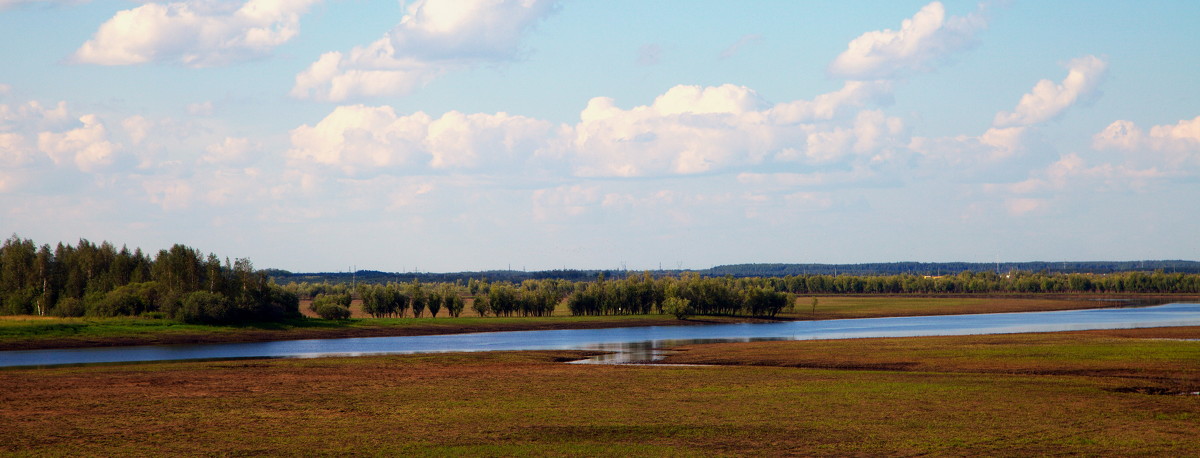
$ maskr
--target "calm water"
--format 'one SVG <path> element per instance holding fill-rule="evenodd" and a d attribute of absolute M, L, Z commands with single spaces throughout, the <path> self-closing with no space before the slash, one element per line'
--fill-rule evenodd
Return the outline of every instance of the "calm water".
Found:
<path fill-rule="evenodd" d="M 684 343 L 765 340 L 788 340 L 986 334 L 1176 326 L 1200 326 L 1200 304 L 1177 304 L 1149 307 L 1018 313 L 858 319 L 694 326 L 643 327 L 581 330 L 500 332 L 431 336 L 354 338 L 223 344 L 120 347 L 0 352 L 0 367 L 171 360 L 271 357 L 305 357 L 476 351 L 568 349 L 623 351 L 628 353 L 600 358 L 593 362 L 606 362 L 653 359 L 654 349 Z"/>

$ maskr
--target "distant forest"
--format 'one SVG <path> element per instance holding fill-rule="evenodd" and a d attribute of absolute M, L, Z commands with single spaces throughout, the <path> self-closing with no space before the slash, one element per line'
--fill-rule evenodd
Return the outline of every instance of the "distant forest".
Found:
<path fill-rule="evenodd" d="M 365 312 L 378 317 L 431 314 L 434 318 L 443 307 L 454 317 L 469 303 L 480 316 L 542 316 L 552 313 L 564 300 L 573 315 L 670 313 L 681 317 L 693 314 L 773 316 L 792 305 L 799 295 L 859 294 L 974 294 L 1101 293 L 1200 294 L 1200 263 L 1187 261 L 969 263 L 789 264 L 749 264 L 721 266 L 703 270 L 616 271 L 608 270 L 493 271 L 448 273 L 391 273 L 363 270 L 339 273 L 295 273 L 279 270 L 256 270 L 248 259 L 223 259 L 180 244 L 153 254 L 81 239 L 77 244 L 40 245 L 14 235 L 0 244 L 0 315 L 110 316 L 143 316 L 199 323 L 231 323 L 286 320 L 300 317 L 299 299 L 311 299 L 310 309 L 326 319 L 347 319 L 352 301 L 360 298 Z"/>
<path fill-rule="evenodd" d="M 1200 262 L 1177 260 L 1149 260 L 1143 261 L 1037 262 L 968 263 L 964 262 L 929 263 L 911 262 L 848 264 L 794 264 L 774 263 L 721 265 L 709 269 L 689 270 L 685 269 L 648 271 L 651 275 L 677 277 L 685 273 L 695 273 L 704 277 L 720 277 L 731 276 L 735 278 L 800 276 L 814 275 L 889 276 L 896 275 L 939 276 L 956 275 L 963 272 L 990 272 L 1001 274 L 1016 272 L 1051 274 L 1105 274 L 1127 272 L 1200 274 Z M 642 271 L 602 270 L 553 270 L 531 271 L 498 270 L 445 273 L 396 273 L 366 270 L 340 272 L 298 273 L 275 269 L 264 271 L 279 283 L 378 283 L 419 281 L 433 283 L 464 283 L 473 278 L 518 283 L 527 280 L 555 280 L 588 281 L 603 275 L 609 278 L 618 278 Z"/>

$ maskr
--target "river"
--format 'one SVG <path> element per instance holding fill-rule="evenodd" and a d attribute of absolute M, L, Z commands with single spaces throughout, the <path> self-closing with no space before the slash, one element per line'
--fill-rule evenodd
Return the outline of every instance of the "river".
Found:
<path fill-rule="evenodd" d="M 145 346 L 15 351 L 0 352 L 0 367 L 177 360 L 341 356 L 417 353 L 564 349 L 617 351 L 617 355 L 595 358 L 591 362 L 627 362 L 653 359 L 656 350 L 666 346 L 702 342 L 727 342 L 761 340 L 794 340 L 986 334 L 1179 326 L 1200 326 L 1200 304 L 1174 303 L 1150 307 L 1118 308 L 1041 312 L 778 322 L 774 323 L 613 328 L 603 329 L 501 332 L 424 336 L 326 339 L 220 344 Z"/>

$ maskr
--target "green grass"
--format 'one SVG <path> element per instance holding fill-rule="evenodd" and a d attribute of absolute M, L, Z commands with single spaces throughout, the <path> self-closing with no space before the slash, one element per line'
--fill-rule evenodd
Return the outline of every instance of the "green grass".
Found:
<path fill-rule="evenodd" d="M 0 320 L 0 339 L 51 338 L 84 336 L 91 337 L 121 336 L 168 332 L 219 332 L 230 327 L 183 324 L 172 320 L 132 317 L 96 318 L 53 318 L 8 317 Z"/>

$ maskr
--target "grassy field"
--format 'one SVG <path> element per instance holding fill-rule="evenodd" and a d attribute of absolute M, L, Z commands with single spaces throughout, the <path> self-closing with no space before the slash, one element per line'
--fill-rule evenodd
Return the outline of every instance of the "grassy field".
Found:
<path fill-rule="evenodd" d="M 867 339 L 690 346 L 669 359 L 674 362 L 721 364 L 717 366 L 593 366 L 562 364 L 580 352 L 479 353 L 308 359 L 133 364 L 0 371 L 0 453 L 22 455 L 303 455 L 326 454 L 517 455 L 935 455 L 1121 455 L 1196 456 L 1200 451 L 1200 396 L 1186 394 L 1199 388 L 1200 341 L 1200 327 L 1151 330 L 936 338 Z"/>
<path fill-rule="evenodd" d="M 253 324 L 241 326 L 215 326 L 189 325 L 169 320 L 146 318 L 92 318 L 0 317 L 0 350 L 133 345 L 238 342 L 349 337 L 395 336 L 551 329 L 575 329 L 632 326 L 682 325 L 754 320 L 728 317 L 696 317 L 683 321 L 664 315 L 587 317 L 571 317 L 564 304 L 552 317 L 481 318 L 471 312 L 459 318 L 440 317 L 375 319 L 359 318 L 338 322 L 307 318 L 280 323 Z M 1115 304 L 1084 300 L 1021 298 L 923 298 L 901 297 L 819 297 L 815 314 L 811 307 L 811 298 L 801 297 L 795 311 L 784 313 L 776 318 L 797 320 L 976 313 L 988 313 L 1091 308 Z M 355 316 L 362 316 L 359 304 L 354 304 Z"/>

